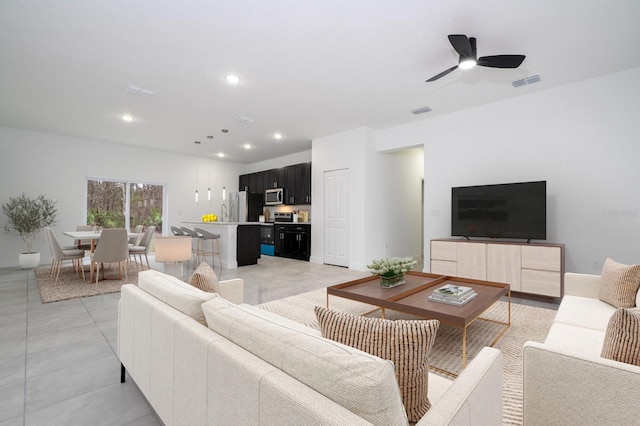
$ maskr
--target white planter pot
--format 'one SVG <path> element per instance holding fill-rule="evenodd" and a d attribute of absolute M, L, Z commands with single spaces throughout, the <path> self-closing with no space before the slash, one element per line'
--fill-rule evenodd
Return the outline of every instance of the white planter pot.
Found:
<path fill-rule="evenodd" d="M 40 261 L 40 252 L 35 252 L 31 253 L 19 253 L 19 264 L 22 269 L 34 269 L 39 265 Z"/>

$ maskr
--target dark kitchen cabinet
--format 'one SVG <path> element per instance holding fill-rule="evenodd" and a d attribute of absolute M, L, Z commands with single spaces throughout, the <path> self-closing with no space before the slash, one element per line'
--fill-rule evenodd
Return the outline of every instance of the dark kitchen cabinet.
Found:
<path fill-rule="evenodd" d="M 264 193 L 264 176 L 262 172 L 256 172 L 258 173 L 253 173 L 249 175 L 249 192 L 260 193 Z"/>
<path fill-rule="evenodd" d="M 275 188 L 285 188 L 285 194 L 284 204 L 293 205 L 298 205 L 311 204 L 311 163 L 309 162 L 249 174 L 239 175 L 239 191 L 245 190 L 251 192 L 263 193 L 266 189 Z"/>
<path fill-rule="evenodd" d="M 284 184 L 283 171 L 283 167 L 278 169 L 271 169 L 263 172 L 264 176 L 264 189 L 279 188 L 281 187 L 286 188 Z"/>
<path fill-rule="evenodd" d="M 284 168 L 284 188 L 286 188 L 286 204 L 293 205 L 311 204 L 311 163 L 302 163 L 299 164 L 288 166 Z"/>
<path fill-rule="evenodd" d="M 310 256 L 310 243 L 311 237 L 309 224 L 277 224 L 275 227 L 275 247 L 274 254 L 277 256 L 298 259 L 308 261 Z"/>
<path fill-rule="evenodd" d="M 246 174 L 244 175 L 240 175 L 239 177 L 239 181 L 238 190 L 241 191 L 249 191 L 249 176 L 250 175 Z"/>
<path fill-rule="evenodd" d="M 298 204 L 311 204 L 311 162 L 307 163 L 301 163 L 301 171 L 299 184 L 298 191 Z"/>
<path fill-rule="evenodd" d="M 237 230 L 237 238 L 236 257 L 238 266 L 242 266 L 256 264 L 260 256 L 261 226 L 257 224 L 253 225 L 244 225 L 238 225 Z"/>

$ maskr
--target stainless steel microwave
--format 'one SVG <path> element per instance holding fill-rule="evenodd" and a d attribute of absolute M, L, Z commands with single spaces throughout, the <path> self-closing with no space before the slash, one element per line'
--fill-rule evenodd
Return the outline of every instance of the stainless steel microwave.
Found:
<path fill-rule="evenodd" d="M 265 205 L 280 205 L 284 203 L 284 188 L 274 188 L 265 190 Z"/>

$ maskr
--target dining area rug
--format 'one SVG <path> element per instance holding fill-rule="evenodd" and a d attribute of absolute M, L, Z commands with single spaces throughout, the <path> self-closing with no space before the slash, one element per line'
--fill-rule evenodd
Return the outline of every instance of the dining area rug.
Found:
<path fill-rule="evenodd" d="M 35 270 L 35 274 L 41 298 L 43 304 L 83 297 L 120 292 L 122 285 L 131 283 L 137 285 L 138 272 L 142 270 L 139 266 L 134 263 L 127 262 L 127 280 L 123 269 L 122 279 L 117 279 L 118 275 L 118 271 L 117 264 L 106 268 L 105 273 L 106 279 L 102 280 L 102 271 L 101 278 L 97 284 L 94 282 L 89 282 L 89 277 L 88 266 L 85 265 L 85 279 L 76 273 L 72 266 L 66 266 L 61 269 L 57 283 L 56 284 L 55 277 L 51 278 L 49 267 L 39 268 Z"/>

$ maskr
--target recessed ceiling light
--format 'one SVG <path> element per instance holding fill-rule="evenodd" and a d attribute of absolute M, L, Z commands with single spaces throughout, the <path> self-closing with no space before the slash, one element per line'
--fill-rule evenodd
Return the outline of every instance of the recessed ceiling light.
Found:
<path fill-rule="evenodd" d="M 126 122 L 132 122 L 134 119 L 134 117 L 128 114 L 125 114 L 121 116 L 122 120 Z"/>
<path fill-rule="evenodd" d="M 244 149 L 248 150 L 252 148 L 252 146 L 248 143 L 247 143 L 243 145 Z"/>
<path fill-rule="evenodd" d="M 274 136 L 274 138 L 278 140 L 282 139 L 282 134 L 278 133 L 275 133 Z"/>
<path fill-rule="evenodd" d="M 234 85 L 239 83 L 239 77 L 235 75 L 227 75 L 225 78 L 228 83 Z"/>
<path fill-rule="evenodd" d="M 226 157 L 225 156 L 225 154 L 221 152 L 216 155 L 220 158 Z"/>

